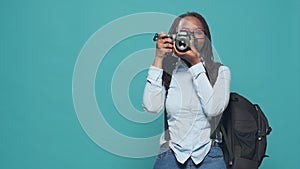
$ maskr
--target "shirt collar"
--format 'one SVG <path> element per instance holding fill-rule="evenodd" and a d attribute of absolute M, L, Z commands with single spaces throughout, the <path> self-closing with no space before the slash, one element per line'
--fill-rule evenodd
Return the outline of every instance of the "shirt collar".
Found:
<path fill-rule="evenodd" d="M 174 72 L 176 72 L 187 71 L 189 68 L 183 60 L 179 58 L 177 62 L 176 61 L 176 66 L 174 70 Z"/>

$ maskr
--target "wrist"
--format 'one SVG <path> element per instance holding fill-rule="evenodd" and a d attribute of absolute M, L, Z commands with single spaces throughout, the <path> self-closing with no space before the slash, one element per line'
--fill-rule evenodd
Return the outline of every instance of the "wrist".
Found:
<path fill-rule="evenodd" d="M 162 70 L 163 57 L 160 57 L 156 56 L 152 65 L 158 68 L 161 68 Z"/>
<path fill-rule="evenodd" d="M 201 59 L 198 57 L 192 61 L 191 64 L 193 66 L 201 62 Z"/>

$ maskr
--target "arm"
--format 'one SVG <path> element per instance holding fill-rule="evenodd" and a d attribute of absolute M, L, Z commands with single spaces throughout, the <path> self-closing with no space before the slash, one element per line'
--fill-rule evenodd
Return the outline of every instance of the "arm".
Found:
<path fill-rule="evenodd" d="M 148 73 L 147 82 L 145 86 L 143 98 L 143 105 L 142 105 L 145 110 L 152 113 L 157 113 L 161 112 L 164 106 L 165 94 L 165 89 L 162 84 L 162 76 L 163 70 L 154 66 L 151 66 L 149 69 Z"/>
<path fill-rule="evenodd" d="M 155 58 L 153 64 L 149 69 L 148 73 L 147 82 L 145 86 L 142 105 L 145 110 L 152 113 L 157 113 L 161 112 L 164 106 L 165 98 L 165 89 L 162 84 L 162 73 L 163 75 L 162 65 L 166 52 L 172 52 L 173 47 L 172 43 L 173 43 L 172 39 L 169 38 L 167 34 L 163 33 L 162 33 L 158 36 L 158 40 L 156 44 L 156 53 Z"/>
<path fill-rule="evenodd" d="M 202 63 L 198 63 L 190 68 L 190 71 L 193 77 L 193 81 L 195 89 L 197 93 L 197 95 L 200 99 L 201 104 L 204 111 L 207 116 L 216 116 L 222 114 L 225 109 L 229 101 L 230 91 L 230 85 L 231 75 L 230 70 L 229 68 L 225 66 L 221 66 L 219 69 L 218 76 L 215 84 L 214 87 L 212 87 L 206 74 L 204 67 Z"/>

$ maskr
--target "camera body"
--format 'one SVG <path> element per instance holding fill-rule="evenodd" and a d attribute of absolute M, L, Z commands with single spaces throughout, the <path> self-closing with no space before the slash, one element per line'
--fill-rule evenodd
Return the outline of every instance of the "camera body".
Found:
<path fill-rule="evenodd" d="M 190 45 L 190 40 L 194 39 L 194 38 L 193 34 L 192 34 L 185 30 L 180 30 L 182 31 L 177 32 L 177 34 L 172 34 L 168 36 L 175 41 L 175 45 L 176 49 L 180 52 L 185 52 L 189 50 L 191 50 Z"/>
<path fill-rule="evenodd" d="M 187 32 L 189 31 L 183 30 L 181 30 L 175 34 L 169 34 L 168 37 L 175 41 L 175 48 L 180 52 L 185 52 L 189 50 L 191 50 L 190 44 L 190 40 L 193 40 L 195 38 L 194 35 L 194 34 Z M 153 41 L 157 41 L 158 39 L 159 34 L 157 33 L 156 33 L 153 39 Z"/>

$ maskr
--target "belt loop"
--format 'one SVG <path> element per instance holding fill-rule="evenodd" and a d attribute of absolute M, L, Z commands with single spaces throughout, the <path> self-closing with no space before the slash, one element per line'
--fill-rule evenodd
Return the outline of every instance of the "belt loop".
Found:
<path fill-rule="evenodd" d="M 213 146 L 217 145 L 217 143 L 215 139 L 212 139 L 211 142 L 211 146 Z"/>

